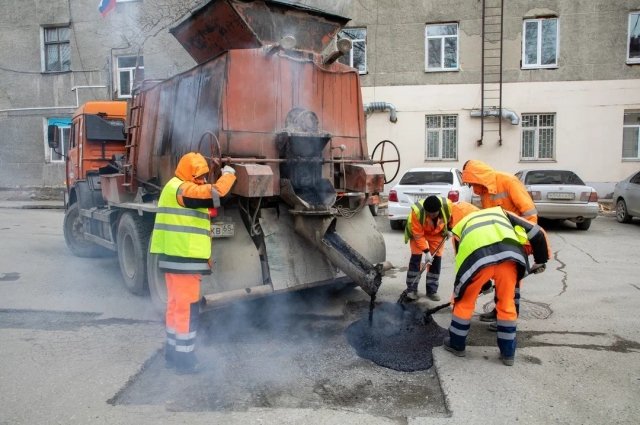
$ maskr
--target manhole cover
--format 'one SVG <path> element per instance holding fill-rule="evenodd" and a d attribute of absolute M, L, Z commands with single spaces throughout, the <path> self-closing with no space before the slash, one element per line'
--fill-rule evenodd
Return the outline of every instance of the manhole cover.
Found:
<path fill-rule="evenodd" d="M 544 303 L 531 301 L 520 298 L 520 304 L 519 319 L 526 320 L 533 320 L 531 319 L 543 320 L 549 318 L 553 312 L 548 304 Z M 494 302 L 491 301 L 484 304 L 483 309 L 484 312 L 492 311 L 495 306 Z"/>

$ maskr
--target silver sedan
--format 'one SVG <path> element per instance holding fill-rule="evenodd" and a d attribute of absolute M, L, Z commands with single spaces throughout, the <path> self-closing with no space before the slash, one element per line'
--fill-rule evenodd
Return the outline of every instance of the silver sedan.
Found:
<path fill-rule="evenodd" d="M 575 222 L 578 230 L 588 230 L 591 224 L 591 220 L 597 217 L 599 211 L 598 196 L 595 189 L 585 184 L 574 172 L 567 170 L 523 170 L 516 173 L 517 177 L 523 182 L 531 196 L 538 212 L 538 217 L 556 220 L 569 220 Z"/>
<path fill-rule="evenodd" d="M 625 223 L 630 222 L 633 216 L 640 216 L 640 172 L 636 172 L 625 179 L 617 183 L 615 186 L 613 194 L 613 201 L 616 207 L 616 218 L 618 222 Z"/>

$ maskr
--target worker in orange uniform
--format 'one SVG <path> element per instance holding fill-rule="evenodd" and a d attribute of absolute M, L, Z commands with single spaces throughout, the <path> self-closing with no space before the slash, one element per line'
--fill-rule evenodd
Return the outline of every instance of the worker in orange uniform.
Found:
<path fill-rule="evenodd" d="M 497 296 L 497 342 L 502 362 L 509 366 L 514 364 L 516 345 L 516 324 L 518 315 L 516 311 L 515 298 L 516 283 L 528 273 L 539 273 L 545 270 L 545 264 L 550 258 L 546 235 L 539 226 L 528 221 L 499 207 L 492 207 L 467 214 L 454 227 L 452 231 L 457 247 L 452 319 L 449 329 L 449 336 L 444 339 L 444 348 L 457 356 L 465 356 L 466 341 L 477 298 L 484 284 L 490 279 L 494 279 Z M 529 245 L 535 261 L 534 265 L 529 268 L 528 256 L 523 246 Z"/>
<path fill-rule="evenodd" d="M 444 251 L 444 244 L 440 244 L 448 234 L 448 226 L 451 215 L 451 201 L 444 197 L 431 195 L 425 199 L 414 203 L 408 217 L 405 228 L 405 243 L 409 242 L 411 253 L 406 280 L 407 288 L 400 297 L 401 301 L 407 300 L 414 301 L 418 299 L 417 291 L 419 284 L 418 280 L 422 269 L 428 266 L 426 278 L 426 296 L 433 301 L 439 301 L 440 297 L 437 293 L 438 289 L 442 255 Z M 423 253 L 425 258 L 421 265 Z"/>
<path fill-rule="evenodd" d="M 210 208 L 220 207 L 220 199 L 229 192 L 236 179 L 234 169 L 229 166 L 222 167 L 222 176 L 213 184 L 207 184 L 206 177 L 209 172 L 209 168 L 205 159 L 201 154 L 191 152 L 186 154 L 180 159 L 173 178 L 164 187 L 160 195 L 150 249 L 152 253 L 160 254 L 159 267 L 164 271 L 167 289 L 166 330 L 165 361 L 168 367 L 175 367 L 177 373 L 196 373 L 200 368 L 194 353 L 199 311 L 201 275 L 210 273 L 211 239 Z"/>
<path fill-rule="evenodd" d="M 497 171 L 485 163 L 479 160 L 469 160 L 463 165 L 462 182 L 471 185 L 475 194 L 480 197 L 482 208 L 487 208 L 499 206 L 506 210 L 526 219 L 532 223 L 537 224 L 538 214 L 534 203 L 526 188 L 518 178 L 511 174 Z M 489 322 L 496 322 L 496 308 L 491 311 L 480 315 L 479 320 Z M 519 281 L 516 290 L 516 307 L 519 312 L 520 286 Z M 484 289 L 490 289 L 490 283 L 488 282 Z M 495 330 L 494 325 L 489 328 Z"/>

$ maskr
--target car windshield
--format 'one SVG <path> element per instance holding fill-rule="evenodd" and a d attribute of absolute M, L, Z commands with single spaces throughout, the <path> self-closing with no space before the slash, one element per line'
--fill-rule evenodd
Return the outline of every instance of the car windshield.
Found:
<path fill-rule="evenodd" d="M 400 185 L 420 185 L 441 183 L 442 184 L 453 184 L 453 174 L 448 171 L 412 171 L 406 173 L 399 182 Z"/>
<path fill-rule="evenodd" d="M 558 184 L 581 185 L 585 185 L 583 181 L 573 172 L 564 170 L 545 170 L 543 171 L 533 171 L 526 174 L 525 180 L 525 184 L 529 185 L 538 184 Z"/>

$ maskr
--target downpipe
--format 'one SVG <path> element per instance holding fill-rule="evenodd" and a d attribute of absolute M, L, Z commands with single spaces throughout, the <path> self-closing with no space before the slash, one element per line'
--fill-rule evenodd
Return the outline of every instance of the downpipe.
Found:
<path fill-rule="evenodd" d="M 326 256 L 333 265 L 341 270 L 348 276 L 370 296 L 375 295 L 382 281 L 383 263 L 374 265 L 351 247 L 335 230 L 337 218 L 333 216 L 305 215 L 294 215 L 294 230 Z"/>

